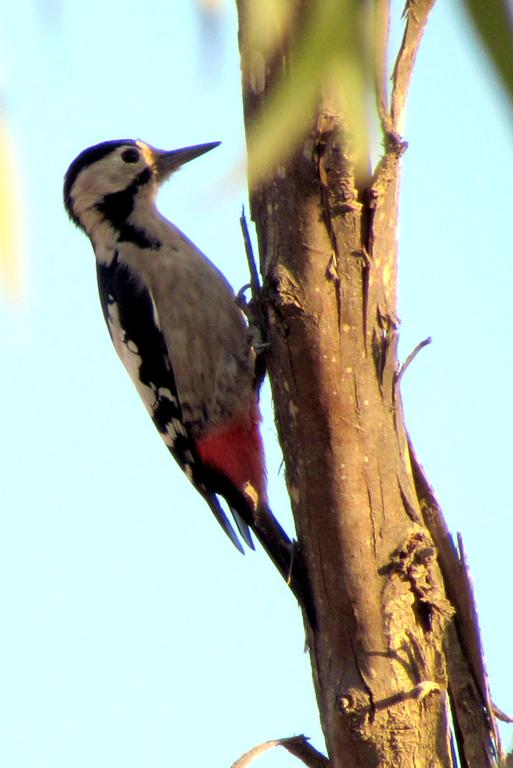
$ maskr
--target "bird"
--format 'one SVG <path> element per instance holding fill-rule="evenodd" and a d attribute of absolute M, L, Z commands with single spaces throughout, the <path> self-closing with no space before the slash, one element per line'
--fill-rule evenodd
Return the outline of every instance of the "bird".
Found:
<path fill-rule="evenodd" d="M 167 448 L 204 500 L 236 548 L 244 553 L 242 541 L 253 550 L 252 530 L 301 602 L 304 593 L 294 545 L 270 510 L 267 498 L 265 456 L 260 430 L 259 388 L 261 381 L 256 369 L 256 354 L 250 342 L 250 330 L 234 292 L 224 275 L 180 230 L 160 213 L 155 202 L 160 186 L 184 164 L 214 149 L 221 142 L 213 142 L 164 151 L 140 140 L 123 139 L 101 142 L 82 151 L 71 163 L 64 177 L 64 206 L 72 222 L 89 237 L 94 251 L 100 302 L 111 340 Z M 220 501 L 225 501 L 235 524 L 234 529 Z"/>

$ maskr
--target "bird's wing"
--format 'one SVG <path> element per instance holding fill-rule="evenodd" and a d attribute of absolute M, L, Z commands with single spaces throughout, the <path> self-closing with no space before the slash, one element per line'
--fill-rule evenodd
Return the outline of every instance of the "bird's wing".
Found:
<path fill-rule="evenodd" d="M 97 263 L 97 276 L 101 305 L 113 344 L 135 385 L 161 436 L 177 462 L 207 502 L 221 526 L 239 551 L 244 551 L 235 531 L 211 489 L 211 471 L 203 465 L 197 454 L 193 440 L 184 421 L 169 356 L 159 322 L 158 314 L 150 291 L 139 283 L 127 265 L 122 263 L 117 254 L 110 264 Z M 235 513 L 235 521 L 244 540 L 252 545 L 247 524 Z"/>

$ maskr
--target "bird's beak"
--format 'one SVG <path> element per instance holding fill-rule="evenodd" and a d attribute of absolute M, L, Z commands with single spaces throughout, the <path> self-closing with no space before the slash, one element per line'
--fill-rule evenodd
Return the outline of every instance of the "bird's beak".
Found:
<path fill-rule="evenodd" d="M 155 150 L 156 158 L 154 162 L 154 166 L 157 172 L 159 182 L 166 180 L 171 174 L 184 164 L 217 147 L 221 142 L 218 141 L 209 143 L 182 148 L 170 151 Z"/>

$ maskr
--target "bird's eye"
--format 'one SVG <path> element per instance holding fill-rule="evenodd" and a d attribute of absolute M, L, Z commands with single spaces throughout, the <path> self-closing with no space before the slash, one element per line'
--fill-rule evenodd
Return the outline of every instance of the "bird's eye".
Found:
<path fill-rule="evenodd" d="M 121 157 L 125 163 L 134 163 L 138 162 L 140 158 L 140 154 L 138 150 L 134 148 L 130 148 L 125 150 L 121 153 Z"/>

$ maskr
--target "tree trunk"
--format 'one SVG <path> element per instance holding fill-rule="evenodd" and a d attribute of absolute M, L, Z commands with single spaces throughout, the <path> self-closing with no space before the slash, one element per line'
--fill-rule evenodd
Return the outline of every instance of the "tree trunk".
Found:
<path fill-rule="evenodd" d="M 459 654 L 463 675 L 451 690 L 449 684 L 455 661 L 450 647 L 460 645 L 444 583 L 460 561 L 452 549 L 444 560 L 424 518 L 425 509 L 439 511 L 415 456 L 413 468 L 399 390 L 401 372 L 397 357 L 397 228 L 400 156 L 405 148 L 397 133 L 416 50 L 423 29 L 410 22 L 410 39 L 405 38 L 394 76 L 404 81 L 390 107 L 377 87 L 386 149 L 373 174 L 365 174 L 365 158 L 358 157 L 347 130 L 348 120 L 331 84 L 318 90 L 316 111 L 297 145 L 277 167 L 250 184 L 251 213 L 257 228 L 263 286 L 260 298 L 269 348 L 266 358 L 300 551 L 307 568 L 316 610 L 316 627 L 306 626 L 316 693 L 330 760 L 334 768 L 365 766 L 453 766 L 449 694 L 456 714 L 458 747 L 466 725 L 458 723 L 458 691 L 473 684 L 478 726 L 473 725 L 477 742 L 459 753 L 471 767 L 493 765 L 493 749 L 489 748 L 490 721 L 483 717 L 482 693 L 463 652 Z M 269 92 L 281 72 L 288 70 L 293 36 L 302 33 L 302 14 L 309 2 L 300 3 L 290 32 L 262 69 L 262 57 L 248 45 L 246 3 L 239 0 L 244 105 L 247 130 L 264 115 Z M 433 2 L 418 4 L 426 15 Z"/>

